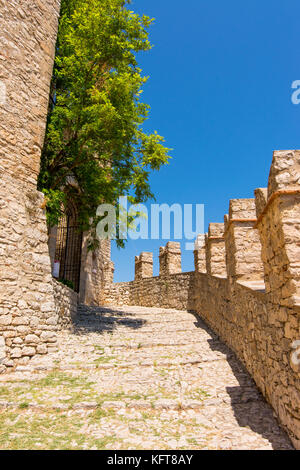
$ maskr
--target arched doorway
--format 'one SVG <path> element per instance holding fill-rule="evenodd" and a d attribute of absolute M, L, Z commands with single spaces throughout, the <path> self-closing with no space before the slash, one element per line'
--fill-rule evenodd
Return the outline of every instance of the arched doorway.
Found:
<path fill-rule="evenodd" d="M 79 293 L 81 263 L 82 243 L 82 233 L 79 229 L 78 219 L 78 215 L 76 207 L 71 201 L 69 201 L 65 211 L 59 221 L 57 229 L 57 233 L 55 255 L 55 263 L 59 262 L 59 277 L 61 280 L 68 281 L 75 291 Z"/>

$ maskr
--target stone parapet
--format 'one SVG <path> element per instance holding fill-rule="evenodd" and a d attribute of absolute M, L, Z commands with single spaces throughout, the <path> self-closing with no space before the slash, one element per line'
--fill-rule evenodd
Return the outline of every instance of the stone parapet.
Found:
<path fill-rule="evenodd" d="M 153 254 L 154 253 L 144 252 L 137 256 L 135 258 L 135 280 L 139 280 L 145 278 L 153 277 Z"/>
<path fill-rule="evenodd" d="M 268 197 L 263 208 L 262 198 L 265 193 L 260 189 L 256 190 L 258 220 L 257 225 L 260 234 L 266 289 L 272 303 L 300 309 L 300 221 L 300 150 L 294 151 L 280 151 L 274 152 L 268 185 Z"/>
<path fill-rule="evenodd" d="M 257 221 L 256 214 L 255 199 L 232 199 L 229 205 L 229 215 L 224 216 L 225 232 L 226 264 L 228 277 L 233 281 L 262 281 L 264 277 L 263 270 L 263 266 L 261 258 L 261 246 L 258 232 L 255 226 Z"/>
<path fill-rule="evenodd" d="M 88 234 L 84 233 L 83 238 L 81 260 L 80 285 L 79 296 L 80 304 L 91 305 L 98 305 L 102 294 L 102 290 L 112 285 L 113 281 L 114 265 L 111 261 L 111 245 L 110 240 L 99 240 L 99 246 L 93 251 L 88 250 L 88 244 L 89 238 Z"/>
<path fill-rule="evenodd" d="M 256 215 L 258 221 L 259 220 L 265 210 L 268 198 L 268 192 L 267 188 L 258 188 L 254 191 L 255 197 L 256 211 Z M 257 224 L 256 222 L 256 226 L 257 228 Z"/>
<path fill-rule="evenodd" d="M 260 188 L 255 191 L 255 199 L 235 199 L 230 201 L 229 214 L 224 218 L 225 224 L 210 224 L 205 240 L 207 274 L 200 272 L 204 265 L 203 235 L 195 243 L 195 273 L 169 274 L 171 253 L 178 269 L 179 264 L 180 248 L 170 244 L 160 250 L 160 277 L 140 279 L 130 283 L 115 284 L 115 300 L 134 305 L 194 310 L 208 323 L 224 342 L 228 344 L 249 371 L 262 393 L 271 404 L 282 424 L 288 432 L 295 447 L 300 450 L 300 389 L 299 385 L 300 291 L 300 151 L 274 152 L 268 189 Z"/>
<path fill-rule="evenodd" d="M 227 273 L 226 268 L 225 243 L 224 236 L 224 223 L 210 223 L 208 233 L 205 237 L 206 257 L 206 269 L 207 273 L 216 276 L 226 277 Z"/>
<path fill-rule="evenodd" d="M 293 334 L 294 328 L 299 328 L 299 321 L 295 315 L 295 311 L 286 307 L 276 306 L 268 300 L 268 295 L 260 290 L 246 287 L 237 283 L 232 284 L 227 280 L 203 274 L 197 273 L 195 279 L 194 309 L 199 315 L 213 330 L 235 353 L 245 366 L 255 381 L 260 390 L 275 410 L 277 416 L 289 434 L 293 443 L 297 449 L 300 449 L 300 430 L 299 407 L 300 401 L 299 378 L 299 365 L 293 364 L 293 354 L 297 356 L 297 352 L 293 347 Z"/>
<path fill-rule="evenodd" d="M 205 273 L 206 271 L 206 256 L 205 239 L 205 235 L 203 234 L 199 234 L 201 235 L 198 235 L 195 243 L 194 256 L 194 261 L 195 271 L 197 272 L 201 272 Z"/>
<path fill-rule="evenodd" d="M 78 293 L 54 279 L 53 278 L 54 297 L 56 308 L 58 325 L 63 328 L 71 326 L 76 319 L 79 297 Z"/>
<path fill-rule="evenodd" d="M 160 272 L 160 276 L 165 276 L 171 274 L 181 273 L 182 269 L 181 268 L 181 247 L 179 242 L 168 242 L 165 247 L 161 247 L 159 254 Z"/>
<path fill-rule="evenodd" d="M 194 272 L 180 273 L 141 279 L 130 282 L 115 283 L 107 292 L 105 300 L 105 305 L 136 305 L 148 307 L 171 308 L 182 310 L 194 310 Z"/>

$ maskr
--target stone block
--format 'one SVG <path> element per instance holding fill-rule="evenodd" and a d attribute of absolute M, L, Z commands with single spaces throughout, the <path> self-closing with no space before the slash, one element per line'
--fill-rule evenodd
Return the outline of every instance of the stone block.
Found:
<path fill-rule="evenodd" d="M 233 281 L 264 281 L 264 274 L 261 251 L 261 245 L 258 231 L 256 228 L 256 210 L 255 199 L 232 199 L 229 205 L 229 215 L 224 217 L 225 227 L 226 227 L 225 234 L 226 259 L 227 275 Z"/>
<path fill-rule="evenodd" d="M 224 223 L 210 223 L 209 226 L 208 233 L 205 238 L 206 256 L 206 270 L 209 275 L 215 276 L 226 277 L 227 274 L 226 269 L 225 241 L 224 238 Z"/>

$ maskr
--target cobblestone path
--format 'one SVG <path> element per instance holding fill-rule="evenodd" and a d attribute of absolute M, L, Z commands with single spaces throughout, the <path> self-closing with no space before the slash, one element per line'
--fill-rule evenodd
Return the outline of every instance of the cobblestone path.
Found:
<path fill-rule="evenodd" d="M 175 449 L 292 449 L 289 439 L 279 426 L 271 409 L 260 394 L 251 378 L 235 357 L 201 321 L 190 312 L 137 307 L 99 308 L 80 307 L 77 323 L 71 333 L 66 331 L 59 334 L 59 351 L 46 356 L 35 357 L 27 364 L 18 367 L 14 372 L 0 376 L 0 449 L 7 449 Z"/>

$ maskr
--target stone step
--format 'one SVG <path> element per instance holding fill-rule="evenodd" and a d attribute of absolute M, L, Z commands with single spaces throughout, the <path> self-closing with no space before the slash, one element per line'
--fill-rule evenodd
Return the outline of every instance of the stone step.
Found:
<path fill-rule="evenodd" d="M 115 335 L 122 335 L 126 337 L 133 336 L 140 337 L 146 337 L 149 335 L 155 336 L 159 333 L 160 337 L 163 334 L 167 335 L 171 333 L 175 335 L 175 337 L 179 334 L 194 335 L 195 331 L 195 326 L 181 325 L 177 324 L 169 327 L 154 328 L 142 327 L 135 327 L 133 326 L 129 327 L 117 325 L 101 324 L 98 329 L 99 334 L 106 333 L 110 333 L 113 331 Z M 87 324 L 77 324 L 77 331 L 94 331 L 95 325 Z"/>
<path fill-rule="evenodd" d="M 196 312 L 184 310 L 166 309 L 154 307 L 140 307 L 134 306 L 130 307 L 124 306 L 125 307 L 116 306 L 118 307 L 106 306 L 87 306 L 82 304 L 78 304 L 78 312 L 83 311 L 89 314 L 105 314 L 133 316 L 136 315 L 141 315 L 145 316 L 150 315 L 176 315 L 180 314 L 185 315 L 192 315 Z"/>
<path fill-rule="evenodd" d="M 189 345 L 198 344 L 203 340 L 200 336 L 195 338 L 191 335 L 185 334 L 187 333 L 177 332 L 178 336 L 182 334 L 183 335 L 179 338 L 168 337 L 168 338 L 155 335 L 150 336 L 150 334 L 138 334 L 134 337 L 128 338 L 128 336 L 120 335 L 119 337 L 114 334 L 113 336 L 110 335 L 106 337 L 102 336 L 100 345 L 104 347 L 108 346 L 118 348 L 122 347 L 126 349 L 133 349 L 162 347 L 177 346 L 185 346 Z"/>
<path fill-rule="evenodd" d="M 212 398 L 205 398 L 202 400 L 167 399 L 147 400 L 135 400 L 127 399 L 120 401 L 104 401 L 103 403 L 99 403 L 96 401 L 83 401 L 70 405 L 60 403 L 65 397 L 61 397 L 55 405 L 46 405 L 35 402 L 26 403 L 26 409 L 44 410 L 49 409 L 69 410 L 74 409 L 122 409 L 159 410 L 201 410 L 209 406 L 220 406 L 224 404 L 236 404 L 243 405 L 263 400 L 261 396 L 249 393 L 248 395 L 240 396 L 236 396 L 235 400 L 227 396 Z M 0 409 L 11 408 L 20 408 L 20 402 L 15 402 L 0 400 Z"/>
<path fill-rule="evenodd" d="M 98 327 L 101 332 L 101 328 L 105 329 L 106 325 L 109 329 L 112 325 L 115 328 L 122 327 L 136 329 L 141 329 L 150 328 L 154 330 L 169 329 L 175 330 L 179 327 L 180 328 L 193 329 L 200 326 L 196 319 L 179 320 L 165 321 L 148 321 L 140 319 L 132 320 L 133 319 L 105 318 L 98 317 L 100 318 L 93 319 L 81 317 L 75 321 L 75 326 L 80 327 L 88 327 L 92 325 L 94 327 Z"/>
<path fill-rule="evenodd" d="M 117 317 L 95 316 L 95 317 L 82 314 L 76 320 L 76 324 L 84 323 L 105 324 L 115 324 L 128 326 L 133 325 L 151 325 L 159 327 L 163 325 L 169 326 L 167 325 L 185 324 L 198 325 L 199 323 L 195 317 L 188 317 L 184 318 L 180 317 L 177 319 L 172 318 L 162 319 L 158 317 L 151 317 L 150 319 L 140 318 Z"/>
<path fill-rule="evenodd" d="M 253 381 L 235 356 L 201 320 L 195 325 L 197 317 L 190 313 L 137 307 L 105 308 L 80 307 L 76 325 L 71 329 L 58 332 L 59 349 L 46 356 L 35 357 L 28 363 L 5 375 L 0 377 L 0 384 L 3 391 L 0 402 L 0 412 L 9 415 L 12 411 L 23 418 L 60 411 L 69 416 L 78 416 L 90 434 L 95 431 L 97 438 L 116 433 L 119 442 L 124 437 L 123 448 L 135 448 L 138 441 L 143 448 L 177 449 L 188 448 L 192 438 L 194 448 L 232 448 L 236 449 L 291 448 L 290 443 L 278 425 L 271 408 L 263 399 Z"/>
<path fill-rule="evenodd" d="M 100 363 L 96 365 L 92 363 L 81 366 L 82 367 L 68 365 L 64 367 L 58 369 L 51 366 L 39 366 L 33 370 L 48 370 L 46 371 L 60 370 L 64 371 L 81 370 L 116 370 L 116 366 L 119 369 L 137 368 L 138 367 L 147 368 L 152 367 L 161 368 L 181 366 L 198 366 L 205 363 L 213 363 L 217 361 L 224 361 L 227 359 L 223 357 L 215 358 L 217 357 L 207 357 L 200 360 L 183 360 L 165 361 L 161 360 L 157 361 L 153 360 L 143 361 L 145 362 L 129 361 L 119 362 L 116 360 L 112 363 L 102 364 Z M 20 371 L 18 368 L 16 370 Z"/>
<path fill-rule="evenodd" d="M 82 317 L 91 319 L 104 318 L 110 318 L 138 320 L 142 319 L 148 321 L 172 321 L 187 320 L 196 318 L 196 314 L 187 311 L 183 312 L 178 311 L 174 312 L 158 312 L 154 311 L 150 312 L 130 312 L 114 311 L 116 312 L 93 310 L 86 310 L 78 308 L 77 313 L 77 317 L 83 318 Z"/>
<path fill-rule="evenodd" d="M 153 324 L 169 323 L 186 322 L 197 322 L 201 321 L 196 316 L 188 314 L 189 315 L 174 315 L 170 316 L 162 315 L 139 315 L 135 316 L 115 315 L 104 315 L 100 314 L 94 315 L 87 315 L 84 313 L 78 313 L 75 321 L 103 322 L 110 323 L 118 322 L 123 323 L 137 323 L 142 324 L 146 323 Z M 201 324 L 202 327 L 202 321 Z"/>
<path fill-rule="evenodd" d="M 205 338 L 197 341 L 190 341 L 173 344 L 165 343 L 153 343 L 147 342 L 137 343 L 132 340 L 132 342 L 127 344 L 123 343 L 117 343 L 110 345 L 104 344 L 100 342 L 99 346 L 107 347 L 111 347 L 115 350 L 131 350 L 135 351 L 151 349 L 161 356 L 162 352 L 160 349 L 167 348 L 167 351 L 174 349 L 174 353 L 180 352 L 181 347 L 187 349 L 187 354 L 189 354 L 188 348 L 192 348 L 194 352 L 197 351 L 199 347 L 208 346 L 208 340 Z M 224 344 L 217 339 L 213 340 L 210 340 L 209 344 L 212 350 L 219 348 L 223 350 L 228 349 Z M 92 348 L 95 345 L 91 345 Z"/>

